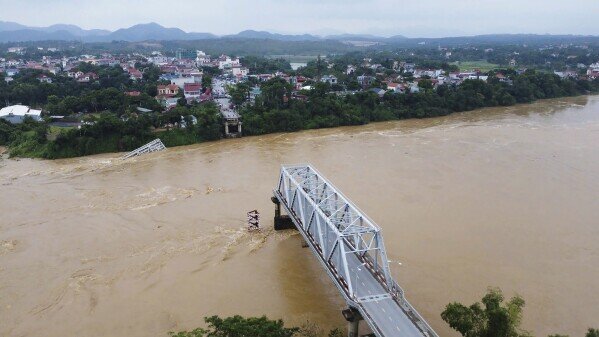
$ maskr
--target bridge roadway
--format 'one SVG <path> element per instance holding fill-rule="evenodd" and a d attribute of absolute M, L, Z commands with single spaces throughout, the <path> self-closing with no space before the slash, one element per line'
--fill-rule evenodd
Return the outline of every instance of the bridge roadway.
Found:
<path fill-rule="evenodd" d="M 403 296 L 403 291 L 391 277 L 380 229 L 346 198 L 325 178 L 310 165 L 282 166 L 278 188 L 274 190 L 275 197 L 283 207 L 341 293 L 350 308 L 357 309 L 377 337 L 401 336 L 412 337 L 439 337 Z"/>
<path fill-rule="evenodd" d="M 416 336 L 421 337 L 423 334 L 409 317 L 405 313 L 397 302 L 388 294 L 386 289 L 381 284 L 365 266 L 361 266 L 361 263 L 354 254 L 348 254 L 348 264 L 355 278 L 357 304 L 362 308 L 361 312 L 365 312 L 371 318 L 372 322 L 380 332 L 382 336 Z M 359 301 L 359 299 L 382 294 L 387 295 L 386 298 Z"/>

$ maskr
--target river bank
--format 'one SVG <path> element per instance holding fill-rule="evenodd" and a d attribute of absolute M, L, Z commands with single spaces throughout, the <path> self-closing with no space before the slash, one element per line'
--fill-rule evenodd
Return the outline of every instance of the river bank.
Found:
<path fill-rule="evenodd" d="M 195 127 L 190 130 L 181 129 L 163 130 L 159 132 L 151 132 L 140 130 L 136 131 L 136 136 L 127 136 L 123 137 L 115 134 L 109 134 L 99 138 L 92 138 L 78 139 L 74 133 L 65 139 L 60 140 L 63 145 L 55 144 L 56 140 L 51 140 L 45 143 L 40 143 L 34 139 L 37 137 L 33 131 L 27 132 L 18 137 L 18 141 L 6 147 L 5 151 L 12 157 L 56 159 L 80 157 L 81 156 L 122 151 L 128 152 L 158 137 L 168 147 L 174 147 L 223 140 L 222 136 L 218 136 L 220 126 L 216 125 L 216 119 L 212 118 L 211 124 Z M 285 132 L 292 132 L 367 124 L 386 121 L 414 119 L 416 117 L 406 117 L 398 118 L 391 115 L 382 114 L 373 121 L 367 121 L 363 123 L 351 123 L 332 126 L 310 127 L 306 129 L 289 130 Z M 433 114 L 428 117 L 417 118 L 417 119 L 442 117 L 458 113 L 462 113 L 466 111 L 459 111 L 440 115 Z M 265 132 L 260 132 L 256 135 L 274 134 L 286 131 L 276 130 Z M 507 108 L 523 106 L 540 102 L 545 100 L 538 100 L 532 103 L 524 103 L 513 105 Z M 550 100 L 568 99 L 568 97 L 544 99 Z M 118 120 L 114 119 L 108 123 L 118 123 Z M 92 133 L 99 133 L 98 129 Z M 491 109 L 500 107 L 488 107 Z M 478 109 L 482 111 L 488 108 Z M 100 127 L 101 131 L 106 127 Z M 82 155 L 76 155 L 77 151 Z M 586 97 L 584 96 L 572 96 L 576 97 Z M 204 113 L 204 109 L 199 109 Z"/>
<path fill-rule="evenodd" d="M 488 286 L 499 286 L 508 297 L 518 292 L 526 301 L 523 326 L 539 337 L 557 333 L 583 337 L 587 327 L 596 326 L 599 270 L 588 267 L 599 265 L 599 229 L 596 221 L 599 217 L 599 96 L 580 96 L 504 108 L 489 108 L 436 118 L 381 122 L 366 125 L 266 135 L 184 146 L 123 161 L 116 153 L 60 160 L 4 160 L 0 166 L 0 267 L 2 336 L 59 336 L 72 335 L 129 337 L 166 336 L 167 331 L 191 330 L 201 324 L 203 316 L 264 315 L 298 325 L 309 319 L 326 329 L 343 326 L 343 301 L 317 261 L 302 247 L 297 232 L 272 232 L 273 206 L 270 199 L 281 164 L 311 162 L 382 228 L 390 260 L 402 262 L 391 266 L 393 274 L 405 290 L 408 299 L 442 336 L 457 336 L 439 317 L 445 305 L 453 300 L 468 304 L 480 299 Z M 260 210 L 264 232 L 250 234 L 243 230 L 247 210 Z"/>

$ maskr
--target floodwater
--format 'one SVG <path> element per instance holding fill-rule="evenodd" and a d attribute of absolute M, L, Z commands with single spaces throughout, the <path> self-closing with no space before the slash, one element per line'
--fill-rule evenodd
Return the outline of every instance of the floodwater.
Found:
<path fill-rule="evenodd" d="M 342 325 L 343 300 L 309 250 L 301 247 L 300 236 L 292 231 L 275 232 L 271 230 L 274 207 L 270 200 L 281 163 L 311 163 L 382 227 L 389 258 L 395 262 L 391 268 L 410 301 L 442 336 L 456 336 L 439 317 L 444 306 L 453 300 L 468 304 L 480 299 L 489 285 L 500 287 L 508 297 L 517 293 L 525 297 L 524 327 L 538 336 L 559 333 L 582 337 L 588 326 L 599 327 L 599 97 L 590 96 L 541 102 L 517 107 L 485 109 L 434 119 L 398 121 L 351 127 L 235 139 L 175 148 L 122 162 L 117 154 L 53 161 L 0 159 L 0 336 L 166 336 L 168 332 L 201 326 L 202 317 L 217 314 L 267 315 L 296 325 L 310 319 L 327 329 Z M 250 234 L 243 230 L 247 210 L 260 210 L 264 232 Z"/>

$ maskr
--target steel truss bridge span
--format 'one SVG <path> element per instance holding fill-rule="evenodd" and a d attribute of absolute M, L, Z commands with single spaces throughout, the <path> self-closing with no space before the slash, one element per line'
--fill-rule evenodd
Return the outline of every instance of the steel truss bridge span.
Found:
<path fill-rule="evenodd" d="M 367 322 L 374 334 L 379 337 L 401 336 L 414 337 L 439 337 L 434 331 L 405 298 L 403 290 L 391 276 L 386 252 L 380 228 L 352 203 L 320 173 L 310 165 L 282 166 L 277 187 L 274 191 L 274 201 L 282 206 L 334 283 L 346 301 L 350 309 Z M 356 322 L 353 330 L 357 330 Z"/>

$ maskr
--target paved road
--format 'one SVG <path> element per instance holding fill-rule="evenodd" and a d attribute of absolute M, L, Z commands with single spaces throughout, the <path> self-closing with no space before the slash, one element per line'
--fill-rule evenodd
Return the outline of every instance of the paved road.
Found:
<path fill-rule="evenodd" d="M 226 94 L 225 83 L 224 81 L 217 79 L 213 79 L 213 94 L 216 98 L 215 101 L 220 104 L 220 111 L 224 118 L 228 119 L 232 119 L 239 118 L 239 114 L 234 110 L 230 109 L 229 107 L 231 103 L 229 98 L 224 96 Z"/>
<path fill-rule="evenodd" d="M 387 337 L 396 336 L 423 337 L 423 334 L 395 301 L 390 298 L 359 303 L 372 319 L 383 335 Z M 383 287 L 375 278 L 366 267 L 361 265 L 361 263 L 354 254 L 348 254 L 347 257 L 352 277 L 356 276 L 352 281 L 357 289 L 355 291 L 358 298 L 369 296 L 388 294 Z"/>

